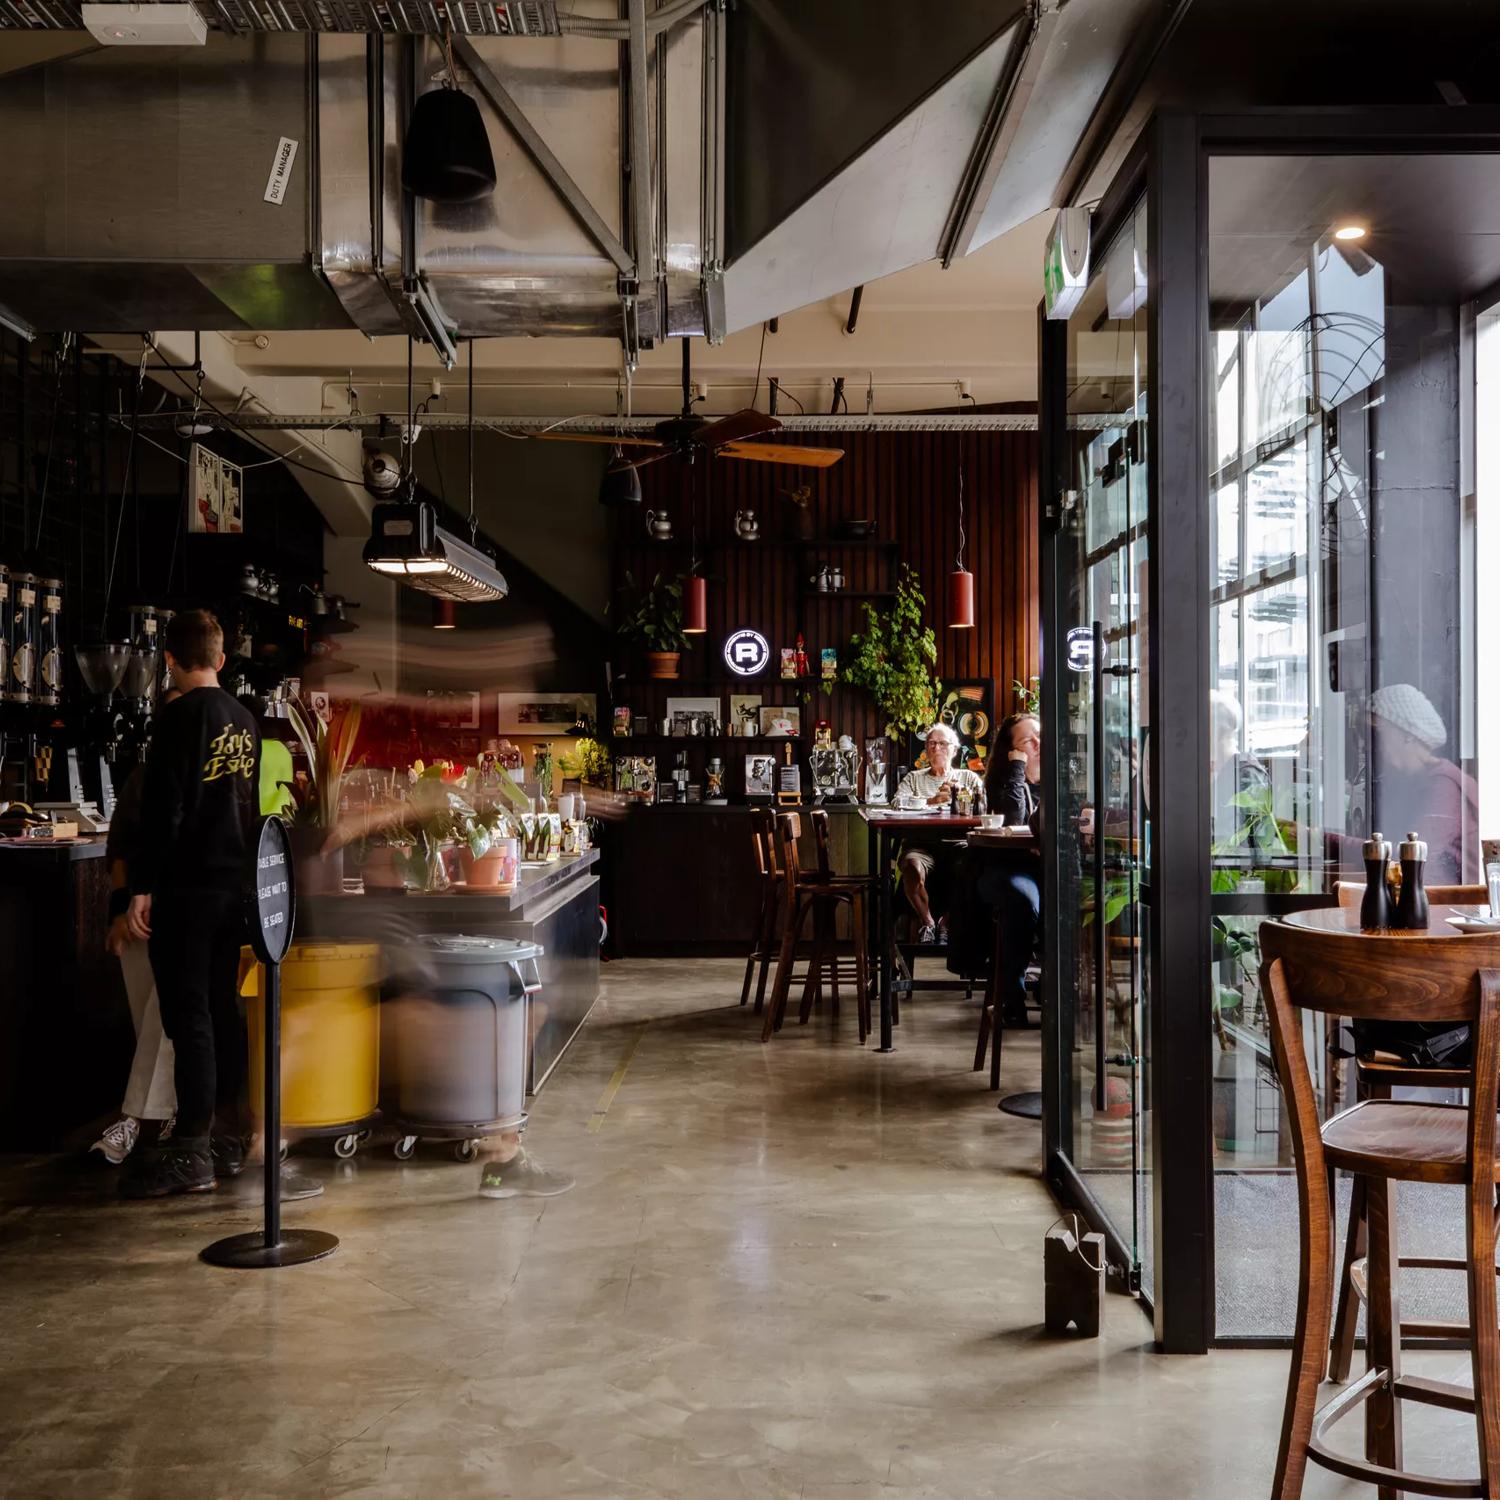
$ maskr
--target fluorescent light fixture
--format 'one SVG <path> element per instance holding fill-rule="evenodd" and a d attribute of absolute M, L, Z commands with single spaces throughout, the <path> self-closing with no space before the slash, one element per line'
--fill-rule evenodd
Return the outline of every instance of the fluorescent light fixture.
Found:
<path fill-rule="evenodd" d="M 90 34 L 103 45 L 201 46 L 206 43 L 207 26 L 203 17 L 192 3 L 171 3 L 167 0 L 141 4 L 107 3 L 89 3 L 80 5 L 83 24 Z"/>
<path fill-rule="evenodd" d="M 464 602 L 492 602 L 508 595 L 508 583 L 490 557 L 437 524 L 435 511 L 428 502 L 377 504 L 372 517 L 372 534 L 363 551 L 363 559 L 372 570 L 397 579 L 438 598 Z"/>
<path fill-rule="evenodd" d="M 1368 231 L 1365 226 L 1355 223 L 1346 223 L 1336 227 L 1334 231 L 1334 238 L 1339 241 L 1350 242 L 1361 240 L 1366 237 Z"/>

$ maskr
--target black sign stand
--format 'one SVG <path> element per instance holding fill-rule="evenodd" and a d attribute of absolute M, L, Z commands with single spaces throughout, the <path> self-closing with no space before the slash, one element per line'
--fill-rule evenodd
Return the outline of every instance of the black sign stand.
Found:
<path fill-rule="evenodd" d="M 330 1255 L 340 1244 L 336 1236 L 319 1230 L 281 1229 L 280 1100 L 280 964 L 291 944 L 295 920 L 295 888 L 291 853 L 286 828 L 279 818 L 267 817 L 262 824 L 256 846 L 247 899 L 247 921 L 252 949 L 265 967 L 263 1006 L 264 1066 L 264 1228 L 219 1239 L 199 1253 L 210 1264 L 234 1268 L 277 1267 L 304 1263 Z"/>

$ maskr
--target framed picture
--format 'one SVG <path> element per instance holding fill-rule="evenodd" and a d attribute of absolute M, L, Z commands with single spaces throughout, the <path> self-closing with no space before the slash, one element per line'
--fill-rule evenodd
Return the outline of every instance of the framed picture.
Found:
<path fill-rule="evenodd" d="M 991 679 L 971 679 L 946 682 L 940 695 L 938 721 L 951 726 L 959 736 L 960 747 L 953 765 L 970 769 L 983 776 L 987 768 L 994 728 L 992 703 L 993 685 Z M 922 770 L 926 765 L 925 733 L 912 736 L 913 768 Z"/>
<path fill-rule="evenodd" d="M 721 723 L 722 717 L 721 700 L 716 697 L 668 697 L 666 701 L 666 716 L 671 724 L 671 731 L 674 736 L 683 736 L 694 732 L 701 736 L 720 732 L 711 726 Z M 696 732 L 692 727 L 695 721 L 697 725 Z"/>
<path fill-rule="evenodd" d="M 743 737 L 755 737 L 760 733 L 759 720 L 759 712 L 763 698 L 758 694 L 731 694 L 729 698 L 729 724 L 733 732 Z"/>
<path fill-rule="evenodd" d="M 532 735 L 567 734 L 578 724 L 594 725 L 597 710 L 595 694 L 498 693 L 498 733 Z"/>
<path fill-rule="evenodd" d="M 774 796 L 776 779 L 776 758 L 769 754 L 750 754 L 745 757 L 745 789 L 747 798 L 758 798 L 769 799 Z"/>
<path fill-rule="evenodd" d="M 656 799 L 656 760 L 654 756 L 640 756 L 622 755 L 616 757 L 614 763 L 614 786 L 616 792 L 626 797 L 650 802 Z"/>
<path fill-rule="evenodd" d="M 780 706 L 763 706 L 759 710 L 761 736 L 769 738 L 791 738 L 801 736 L 801 709 L 798 705 Z"/>
<path fill-rule="evenodd" d="M 458 729 L 479 729 L 480 692 L 429 690 L 427 694 L 428 704 L 434 710 L 436 727 Z"/>

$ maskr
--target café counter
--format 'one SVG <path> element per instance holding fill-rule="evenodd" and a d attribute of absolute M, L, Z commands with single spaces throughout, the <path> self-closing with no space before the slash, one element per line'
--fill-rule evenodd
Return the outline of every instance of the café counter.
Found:
<path fill-rule="evenodd" d="M 527 1086 L 532 1093 L 541 1087 L 591 1011 L 599 989 L 599 850 L 595 848 L 545 864 L 524 864 L 513 892 L 474 891 L 458 886 L 442 892 L 345 890 L 342 894 L 304 895 L 298 899 L 297 939 L 376 942 L 392 950 L 428 932 L 529 940 L 542 944 L 541 993 L 532 1003 L 532 1050 Z"/>
<path fill-rule="evenodd" d="M 56 1150 L 77 1128 L 118 1107 L 135 1042 L 118 962 L 105 952 L 109 880 L 103 836 L 56 843 L 0 839 L 0 1149 L 26 1151 Z"/>

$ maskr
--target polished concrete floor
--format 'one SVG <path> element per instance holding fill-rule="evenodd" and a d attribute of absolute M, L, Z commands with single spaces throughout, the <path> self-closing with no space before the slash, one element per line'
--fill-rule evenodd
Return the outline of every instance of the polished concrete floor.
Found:
<path fill-rule="evenodd" d="M 1095 1500 L 1182 1500 L 1267 1494 L 1288 1355 L 1273 1351 L 1161 1358 L 1135 1302 L 1111 1295 L 1102 1338 L 1049 1340 L 1041 1331 L 1041 1238 L 1056 1212 L 1038 1177 L 1038 1126 L 999 1114 L 971 1062 L 974 1010 L 948 994 L 910 1003 L 893 1056 L 858 1047 L 847 1007 L 836 1037 L 826 1016 L 759 1046 L 757 1025 L 737 1007 L 737 964 L 640 961 L 608 966 L 600 1006 L 536 1105 L 528 1141 L 537 1156 L 577 1174 L 577 1190 L 553 1201 L 476 1198 L 476 1171 L 433 1148 L 403 1166 L 375 1145 L 350 1163 L 307 1157 L 328 1185 L 324 1197 L 286 1208 L 287 1222 L 334 1230 L 343 1245 L 328 1261 L 278 1272 L 222 1272 L 195 1258 L 206 1241 L 258 1222 L 239 1190 L 152 1206 L 118 1203 L 112 1173 L 61 1158 L 0 1164 L 0 1496 L 39 1496 L 785 1497 L 801 1500 L 904 1500 L 1087 1494 Z M 1459 1473 L 1472 1463 L 1465 1418 L 1419 1412 L 1408 1420 L 1408 1460 Z M 1039 1049 L 1034 1032 L 1007 1043 L 1007 1086 L 1035 1086 Z M 1314 1473 L 1309 1498 L 1373 1493 Z M 1446 1354 L 1413 1367 L 1461 1376 L 1464 1357 Z"/>

